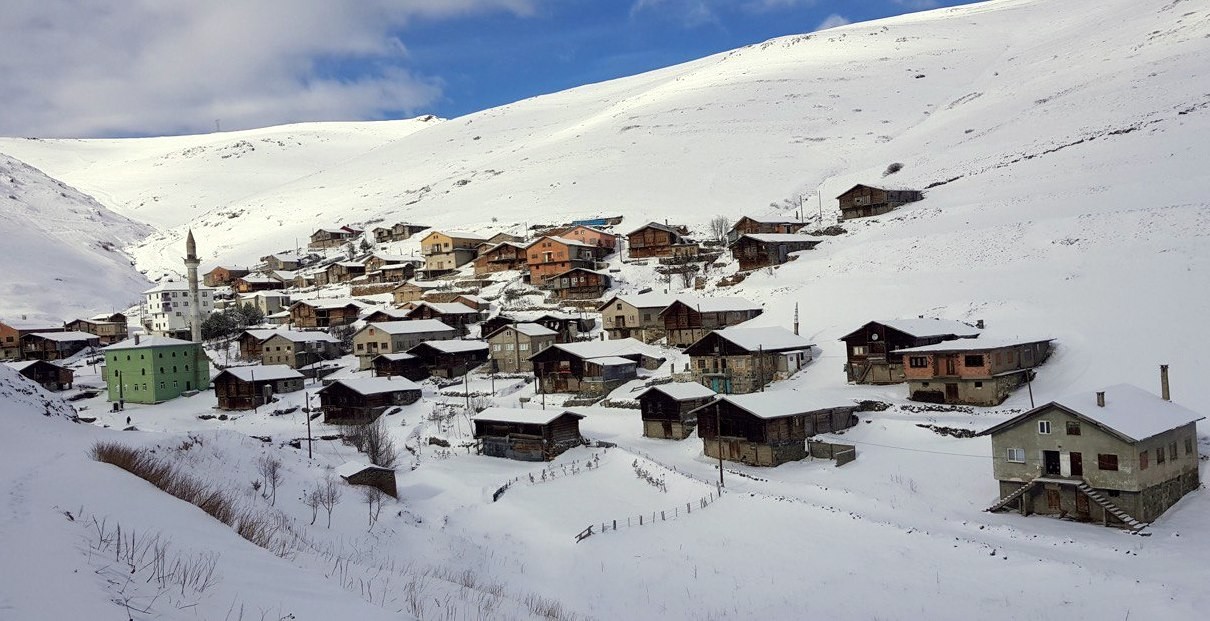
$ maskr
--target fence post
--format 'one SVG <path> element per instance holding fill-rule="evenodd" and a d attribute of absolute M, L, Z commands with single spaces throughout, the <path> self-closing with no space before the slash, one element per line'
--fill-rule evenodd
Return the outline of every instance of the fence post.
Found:
<path fill-rule="evenodd" d="M 613 530 L 616 531 L 617 529 L 617 519 L 613 520 Z"/>
<path fill-rule="evenodd" d="M 691 513 L 691 505 L 690 503 L 686 503 L 687 511 L 687 513 Z"/>
<path fill-rule="evenodd" d="M 660 514 L 661 521 L 666 521 L 665 514 L 666 513 L 662 510 L 661 509 Z"/>
<path fill-rule="evenodd" d="M 639 518 L 639 525 L 642 526 L 643 524 L 643 515 L 640 515 Z"/>

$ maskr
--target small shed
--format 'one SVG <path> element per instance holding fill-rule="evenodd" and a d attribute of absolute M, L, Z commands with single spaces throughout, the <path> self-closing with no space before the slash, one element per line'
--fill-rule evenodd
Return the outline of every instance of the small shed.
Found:
<path fill-rule="evenodd" d="M 336 380 L 318 391 L 324 416 L 324 422 L 331 424 L 360 424 L 374 421 L 389 408 L 396 406 L 410 405 L 418 401 L 422 395 L 420 386 L 405 378 L 372 377 L 368 378 L 348 378 Z"/>
<path fill-rule="evenodd" d="M 790 253 L 813 249 L 824 240 L 804 235 L 796 234 L 768 233 L 770 234 L 744 234 L 731 247 L 732 256 L 737 259 L 741 271 L 750 270 L 782 264 L 790 260 Z"/>
<path fill-rule="evenodd" d="M 299 391 L 303 389 L 304 374 L 286 365 L 257 366 L 231 367 L 221 372 L 213 379 L 213 383 L 219 409 L 230 410 L 244 410 L 253 409 L 270 402 L 274 394 Z"/>
<path fill-rule="evenodd" d="M 461 377 L 488 360 L 488 343 L 482 341 L 462 340 L 423 341 L 406 352 L 419 359 L 432 376 L 447 378 Z"/>
<path fill-rule="evenodd" d="M 50 362 L 38 360 L 5 363 L 23 376 L 38 384 L 48 391 L 58 391 L 71 389 L 74 381 L 74 371 L 69 368 L 59 366 Z"/>
<path fill-rule="evenodd" d="M 429 377 L 429 373 L 420 357 L 407 353 L 406 352 L 381 354 L 371 360 L 376 377 L 388 377 L 399 376 L 414 381 L 420 381 Z"/>
<path fill-rule="evenodd" d="M 585 416 L 567 410 L 555 409 L 548 410 L 492 407 L 486 409 L 472 417 L 475 438 L 480 442 L 480 454 L 524 461 L 549 461 L 570 448 L 584 444 L 579 429 L 579 422 Z"/>
<path fill-rule="evenodd" d="M 364 463 L 349 461 L 334 469 L 336 474 L 351 485 L 362 485 L 377 488 L 389 496 L 398 498 L 395 469 Z"/>
<path fill-rule="evenodd" d="M 712 401 L 690 412 L 699 422 L 697 428 L 706 456 L 758 466 L 775 466 L 807 457 L 806 439 L 816 434 L 846 429 L 856 424 L 855 406 L 812 397 L 805 393 L 792 391 L 772 391 L 741 395 L 720 395 Z"/>
<path fill-rule="evenodd" d="M 638 396 L 643 424 L 643 435 L 649 437 L 680 440 L 689 436 L 695 430 L 697 419 L 690 412 L 704 405 L 714 398 L 717 393 L 697 382 L 674 382 L 650 387 Z"/>

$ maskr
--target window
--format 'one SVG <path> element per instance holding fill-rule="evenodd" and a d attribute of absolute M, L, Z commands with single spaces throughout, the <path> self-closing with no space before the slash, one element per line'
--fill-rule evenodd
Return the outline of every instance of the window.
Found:
<path fill-rule="evenodd" d="M 1115 454 L 1098 454 L 1098 469 L 1108 471 L 1118 471 L 1118 456 Z"/>
<path fill-rule="evenodd" d="M 159 371 L 162 375 L 165 371 L 165 368 L 160 366 Z"/>
<path fill-rule="evenodd" d="M 984 386 L 982 381 L 975 381 L 974 384 L 974 388 L 979 389 L 980 389 Z"/>
<path fill-rule="evenodd" d="M 1156 447 L 1156 463 L 1159 464 L 1165 463 L 1166 457 L 1163 447 Z"/>
<path fill-rule="evenodd" d="M 856 356 L 863 356 L 867 354 L 867 346 L 853 346 L 852 350 L 852 354 Z"/>
<path fill-rule="evenodd" d="M 520 343 L 518 347 L 520 351 L 528 351 L 529 349 L 529 343 Z"/>
<path fill-rule="evenodd" d="M 925 356 L 909 356 L 909 366 L 912 368 L 928 368 L 928 358 Z"/>
<path fill-rule="evenodd" d="M 140 370 L 140 375 L 145 375 L 146 373 L 146 369 L 142 368 Z"/>
<path fill-rule="evenodd" d="M 1051 425 L 1050 421 L 1038 421 L 1038 434 L 1051 434 Z"/>
<path fill-rule="evenodd" d="M 1081 435 L 1081 425 L 1079 421 L 1066 421 L 1066 435 L 1073 436 L 1077 436 Z"/>
<path fill-rule="evenodd" d="M 1145 450 L 1139 453 L 1139 457 L 1138 461 L 1140 470 L 1146 470 L 1149 466 L 1149 452 Z"/>
<path fill-rule="evenodd" d="M 1022 448 L 1007 448 L 1007 461 L 1011 463 L 1025 463 L 1025 450 Z"/>
<path fill-rule="evenodd" d="M 619 302 L 616 306 L 616 310 L 622 310 L 622 304 L 620 303 Z"/>
<path fill-rule="evenodd" d="M 1169 444 L 1169 458 L 1175 461 L 1177 458 L 1177 444 L 1175 441 Z"/>
<path fill-rule="evenodd" d="M 175 389 L 179 388 L 178 381 L 174 381 L 173 384 L 173 388 Z"/>
<path fill-rule="evenodd" d="M 364 344 L 362 343 L 358 343 L 356 346 L 356 350 L 359 351 L 364 351 Z"/>
<path fill-rule="evenodd" d="M 492 350 L 498 352 L 502 350 L 502 345 L 498 343 L 492 345 Z"/>
<path fill-rule="evenodd" d="M 165 382 L 161 381 L 159 384 L 159 388 L 164 390 L 165 386 Z"/>
<path fill-rule="evenodd" d="M 514 344 L 510 343 L 506 344 L 506 351 L 514 351 Z"/>
<path fill-rule="evenodd" d="M 178 372 L 178 367 L 174 365 L 173 368 L 173 372 L 176 373 Z"/>
<path fill-rule="evenodd" d="M 1193 452 L 1193 441 L 1192 437 L 1187 437 L 1184 439 L 1185 453 L 1187 456 Z"/>
<path fill-rule="evenodd" d="M 969 367 L 984 367 L 984 356 L 980 354 L 975 354 L 973 355 L 966 355 L 964 358 L 964 366 Z"/>
<path fill-rule="evenodd" d="M 1112 490 L 1107 490 L 1107 495 L 1111 497 L 1119 497 L 1120 495 L 1120 491 L 1111 489 Z"/>

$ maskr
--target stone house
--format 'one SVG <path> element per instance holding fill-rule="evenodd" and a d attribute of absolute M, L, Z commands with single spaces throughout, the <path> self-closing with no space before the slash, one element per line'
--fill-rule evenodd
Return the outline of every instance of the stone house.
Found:
<path fill-rule="evenodd" d="M 219 410 L 250 410 L 270 403 L 273 395 L 303 390 L 304 378 L 303 374 L 285 365 L 231 367 L 222 371 L 212 379 Z"/>
<path fill-rule="evenodd" d="M 23 318 L 0 321 L 0 358 L 8 360 L 17 360 L 21 358 L 22 351 L 21 338 L 27 334 L 36 333 L 61 332 L 66 330 L 60 322 L 44 320 L 30 320 Z"/>
<path fill-rule="evenodd" d="M 762 314 L 763 308 L 759 305 L 739 297 L 724 297 L 692 298 L 681 296 L 658 315 L 663 322 L 668 345 L 682 347 L 691 345 L 713 330 L 740 324 Z"/>
<path fill-rule="evenodd" d="M 457 330 L 459 335 L 468 334 L 467 326 L 482 320 L 482 312 L 457 302 L 439 303 L 422 301 L 414 303 L 414 307 L 408 311 L 407 320 L 412 321 L 430 319 L 435 319 Z"/>
<path fill-rule="evenodd" d="M 654 293 L 628 295 L 615 295 L 596 309 L 601 313 L 603 328 L 609 339 L 635 338 L 646 343 L 654 343 L 665 336 L 664 321 L 659 315 L 677 299 L 674 295 Z"/>
<path fill-rule="evenodd" d="M 377 465 L 354 462 L 347 462 L 334 469 L 335 473 L 350 485 L 361 485 L 375 488 L 392 497 L 398 496 L 395 470 Z"/>
<path fill-rule="evenodd" d="M 687 228 L 652 222 L 626 234 L 628 253 L 630 259 L 657 257 L 671 257 L 678 254 L 678 249 L 695 245 L 684 237 L 688 234 Z"/>
<path fill-rule="evenodd" d="M 201 344 L 167 337 L 138 335 L 103 349 L 105 364 L 101 374 L 107 384 L 109 401 L 154 404 L 177 398 L 186 392 L 204 390 L 210 383 L 209 362 Z"/>
<path fill-rule="evenodd" d="M 533 366 L 529 359 L 531 355 L 555 344 L 558 336 L 558 332 L 536 323 L 524 322 L 502 326 L 485 337 L 489 345 L 489 359 L 493 362 L 493 371 L 508 373 L 527 373 L 533 371 Z"/>
<path fill-rule="evenodd" d="M 250 294 L 241 295 L 239 300 L 240 304 L 250 304 L 265 315 L 270 315 L 281 312 L 288 309 L 291 303 L 291 298 L 289 294 L 279 292 L 267 291 L 262 291 Z"/>
<path fill-rule="evenodd" d="M 559 237 L 546 236 L 538 239 L 527 248 L 528 255 L 527 266 L 529 270 L 530 283 L 540 287 L 549 278 L 577 267 L 593 269 L 596 263 L 597 247 L 577 240 L 572 240 Z"/>
<path fill-rule="evenodd" d="M 312 331 L 276 330 L 273 335 L 262 342 L 262 365 L 286 365 L 293 369 L 298 369 L 323 361 L 339 358 L 341 354 L 339 340 L 325 332 Z"/>
<path fill-rule="evenodd" d="M 436 340 L 423 342 L 406 351 L 415 358 L 427 370 L 429 375 L 448 379 L 464 376 L 487 361 L 488 357 L 488 343 L 474 340 Z"/>
<path fill-rule="evenodd" d="M 811 397 L 808 393 L 787 390 L 738 395 L 721 395 L 688 414 L 696 417 L 698 436 L 702 439 L 705 456 L 757 466 L 776 466 L 791 461 L 801 460 L 807 456 L 806 439 L 816 434 L 832 432 L 851 427 L 857 423 L 856 406 Z"/>
<path fill-rule="evenodd" d="M 365 274 L 368 267 L 360 262 L 352 261 L 338 261 L 327 266 L 324 271 L 317 275 L 317 284 L 336 284 L 349 282 L 356 278 Z"/>
<path fill-rule="evenodd" d="M 420 242 L 421 248 L 425 263 L 424 270 L 426 277 L 432 277 L 450 272 L 476 259 L 478 246 L 486 240 L 481 235 L 453 231 L 446 233 L 438 231 L 431 231 Z"/>
<path fill-rule="evenodd" d="M 4 363 L 9 367 L 28 379 L 36 383 L 46 390 L 53 392 L 72 389 L 74 381 L 74 370 L 41 360 L 30 360 L 26 361 Z"/>
<path fill-rule="evenodd" d="M 650 370 L 657 368 L 665 361 L 654 349 L 634 339 L 622 339 L 609 341 L 585 341 L 570 343 L 557 343 L 541 351 L 531 354 L 530 359 L 541 391 L 545 393 L 578 393 L 586 395 L 600 395 L 605 394 L 636 376 L 638 366 Z M 628 368 L 628 362 L 636 365 Z"/>
<path fill-rule="evenodd" d="M 998 340 L 981 337 L 977 339 L 961 339 L 893 351 L 908 363 L 903 367 L 909 390 L 909 399 L 934 403 L 992 406 L 1002 403 L 1014 389 L 1032 379 L 1036 367 L 1044 363 L 1051 353 L 1053 339 L 1017 340 Z"/>
<path fill-rule="evenodd" d="M 360 235 L 363 231 L 346 226 L 338 228 L 322 228 L 317 230 L 311 234 L 308 248 L 317 249 L 338 247 L 353 240 Z"/>
<path fill-rule="evenodd" d="M 374 358 L 382 354 L 403 353 L 425 341 L 451 340 L 458 336 L 458 330 L 438 320 L 428 319 L 369 323 L 355 333 L 352 338 L 354 354 L 359 358 L 359 369 L 363 370 L 372 368 Z"/>
<path fill-rule="evenodd" d="M 599 299 L 612 285 L 612 279 L 608 273 L 578 267 L 547 278 L 540 288 L 551 292 L 553 297 L 557 300 L 570 300 Z"/>
<path fill-rule="evenodd" d="M 324 416 L 324 424 L 362 424 L 372 422 L 389 409 L 416 403 L 421 397 L 421 387 L 404 377 L 370 377 L 368 378 L 348 378 L 336 380 L 317 391 Z"/>
<path fill-rule="evenodd" d="M 376 243 L 382 243 L 407 240 L 413 235 L 430 228 L 430 226 L 403 222 L 393 224 L 389 227 L 374 227 L 371 232 Z"/>
<path fill-rule="evenodd" d="M 252 270 L 230 267 L 218 266 L 203 275 L 203 284 L 210 287 L 219 287 L 231 285 L 234 279 L 250 274 Z"/>
<path fill-rule="evenodd" d="M 79 319 L 66 323 L 64 327 L 66 331 L 73 331 L 89 333 L 97 336 L 102 345 L 109 345 L 124 340 L 129 337 L 128 330 L 128 320 L 125 314 L 121 313 L 95 315 L 87 319 Z"/>
<path fill-rule="evenodd" d="M 258 360 L 262 357 L 263 351 L 263 343 L 272 336 L 279 333 L 279 330 L 271 329 L 246 329 L 237 338 L 240 358 L 244 360 Z"/>
<path fill-rule="evenodd" d="M 750 327 L 736 326 L 711 332 L 685 350 L 690 357 L 690 369 L 694 380 L 718 393 L 737 394 L 756 392 L 772 381 L 785 380 L 813 360 L 813 342 L 782 327 Z"/>
<path fill-rule="evenodd" d="M 904 349 L 929 345 L 964 338 L 977 338 L 982 330 L 982 320 L 974 326 L 958 321 L 920 317 L 869 322 L 839 339 L 845 343 L 846 351 L 845 371 L 848 381 L 859 384 L 892 384 L 905 382 L 902 355 L 893 352 Z"/>
<path fill-rule="evenodd" d="M 480 446 L 480 453 L 484 455 L 526 461 L 550 461 L 567 450 L 585 443 L 579 432 L 579 422 L 585 416 L 569 411 L 556 408 L 546 409 L 527 409 L 492 407 L 473 415 L 474 435 Z"/>
<path fill-rule="evenodd" d="M 506 241 L 483 249 L 474 260 L 474 272 L 476 276 L 510 270 L 522 271 L 527 269 L 528 259 L 526 251 L 529 243 Z"/>
<path fill-rule="evenodd" d="M 292 303 L 289 308 L 290 316 L 290 322 L 295 328 L 315 329 L 349 325 L 358 320 L 361 307 L 350 299 L 327 299 L 302 300 Z"/>
<path fill-rule="evenodd" d="M 689 382 L 673 382 L 653 386 L 638 395 L 643 426 L 643 435 L 649 437 L 680 440 L 690 436 L 696 427 L 697 419 L 689 413 L 706 404 L 715 398 L 715 392 L 699 383 Z"/>
<path fill-rule="evenodd" d="M 920 190 L 875 187 L 862 184 L 858 184 L 837 197 L 841 212 L 841 221 L 862 217 L 876 216 L 887 213 L 900 206 L 912 202 L 923 200 L 923 194 Z"/>
<path fill-rule="evenodd" d="M 20 340 L 21 348 L 21 357 L 25 360 L 45 360 L 49 361 L 66 359 L 88 348 L 99 348 L 101 344 L 100 338 L 96 335 L 85 332 L 73 331 L 60 331 L 58 332 L 35 332 L 23 335 Z"/>
<path fill-rule="evenodd" d="M 798 234 L 743 234 L 730 247 L 732 255 L 739 263 L 739 270 L 744 271 L 782 264 L 790 260 L 790 253 L 812 249 L 823 241 L 820 239 Z"/>
<path fill-rule="evenodd" d="M 1086 392 L 1052 401 L 992 427 L 979 434 L 991 437 L 994 476 L 999 483 L 1000 499 L 988 510 L 1013 509 L 1024 515 L 1035 513 L 1137 529 L 1155 520 L 1184 495 L 1200 487 L 1196 422 L 1204 416 L 1129 384 L 1119 384 L 1098 392 Z"/>

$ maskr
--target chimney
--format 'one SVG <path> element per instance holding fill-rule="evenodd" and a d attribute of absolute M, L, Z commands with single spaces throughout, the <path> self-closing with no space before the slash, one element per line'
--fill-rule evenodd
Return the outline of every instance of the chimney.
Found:
<path fill-rule="evenodd" d="M 140 337 L 141 335 L 136 333 L 134 336 L 135 345 L 139 345 L 140 343 Z"/>
<path fill-rule="evenodd" d="M 1100 392 L 1096 392 L 1096 396 L 1097 404 L 1100 408 L 1105 406 L 1105 392 L 1101 391 Z"/>
<path fill-rule="evenodd" d="M 976 326 L 974 326 L 978 329 L 984 329 L 985 327 L 985 323 L 983 319 L 978 319 L 976 322 Z"/>
<path fill-rule="evenodd" d="M 1162 398 L 1166 401 L 1170 401 L 1170 393 L 1168 369 L 1168 364 L 1160 365 L 1161 393 Z"/>
<path fill-rule="evenodd" d="M 794 316 L 793 331 L 795 335 L 799 335 L 799 310 L 798 303 L 795 303 Z"/>

